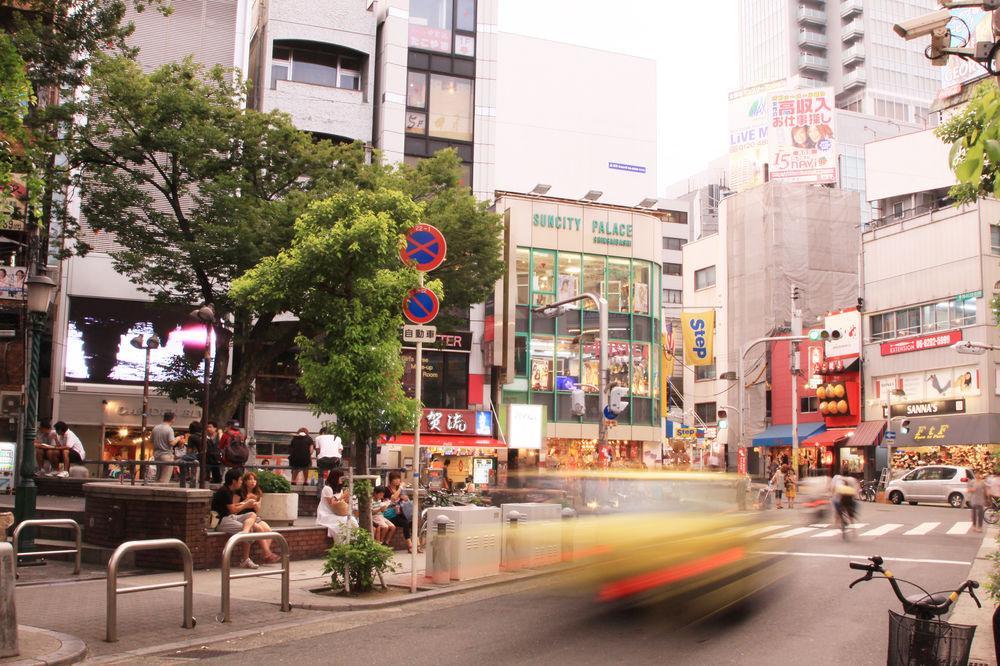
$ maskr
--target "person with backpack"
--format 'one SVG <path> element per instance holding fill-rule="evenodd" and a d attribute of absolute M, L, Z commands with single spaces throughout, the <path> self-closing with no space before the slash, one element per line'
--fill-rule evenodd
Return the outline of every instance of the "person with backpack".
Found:
<path fill-rule="evenodd" d="M 219 443 L 219 447 L 221 451 L 224 464 L 231 468 L 241 468 L 248 462 L 250 453 L 248 445 L 239 427 L 238 421 L 234 420 L 230 420 L 227 424 L 227 428 L 221 437 Z"/>

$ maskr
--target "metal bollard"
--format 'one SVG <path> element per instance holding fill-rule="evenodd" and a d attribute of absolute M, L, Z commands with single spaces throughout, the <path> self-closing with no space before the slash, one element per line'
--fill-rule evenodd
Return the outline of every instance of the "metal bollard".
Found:
<path fill-rule="evenodd" d="M 441 585 L 450 583 L 450 538 L 447 532 L 448 525 L 452 522 L 447 516 L 439 515 L 434 520 L 436 527 L 432 552 L 431 573 L 432 583 Z"/>
<path fill-rule="evenodd" d="M 517 531 L 518 523 L 524 517 L 520 512 L 512 511 L 506 515 L 509 522 L 509 528 L 506 532 L 505 544 L 506 552 L 506 570 L 513 571 L 522 568 L 524 563 L 521 560 L 519 540 Z"/>
<path fill-rule="evenodd" d="M 574 509 L 567 507 L 561 511 L 562 521 L 562 553 L 561 558 L 563 562 L 571 561 L 574 557 L 574 520 L 577 514 Z"/>
<path fill-rule="evenodd" d="M 13 546 L 6 542 L 0 542 L 0 605 L 0 657 L 10 657 L 19 655 L 18 636 L 18 629 L 15 606 L 15 558 Z"/>

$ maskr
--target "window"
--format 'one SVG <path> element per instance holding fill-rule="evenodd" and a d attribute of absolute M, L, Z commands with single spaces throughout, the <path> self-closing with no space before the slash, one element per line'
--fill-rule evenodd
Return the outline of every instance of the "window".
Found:
<path fill-rule="evenodd" d="M 530 251 L 525 248 L 518 248 L 516 251 L 516 273 L 517 295 L 517 304 L 529 304 L 530 273 Z"/>
<path fill-rule="evenodd" d="M 818 398 L 814 396 L 812 397 L 806 397 L 800 398 L 800 413 L 813 413 L 818 412 Z"/>
<path fill-rule="evenodd" d="M 697 424 L 705 423 L 706 424 L 714 424 L 717 419 L 717 413 L 716 402 L 697 403 L 695 405 L 695 414 L 697 418 Z"/>
<path fill-rule="evenodd" d="M 464 141 L 473 141 L 473 80 L 435 74 L 430 74 L 428 130 L 429 136 Z"/>
<path fill-rule="evenodd" d="M 411 48 L 450 53 L 452 49 L 452 20 L 453 0 L 411 0 L 409 4 L 409 18 L 408 41 Z"/>
<path fill-rule="evenodd" d="M 919 306 L 911 307 L 889 312 L 870 315 L 869 320 L 872 341 L 879 341 L 908 336 L 931 333 L 958 327 L 975 325 L 977 321 L 977 298 L 953 298 Z"/>
<path fill-rule="evenodd" d="M 629 311 L 630 295 L 630 260 L 611 257 L 608 261 L 608 287 L 606 297 L 610 311 L 625 312 Z"/>
<path fill-rule="evenodd" d="M 663 237 L 663 250 L 681 250 L 682 248 L 687 242 L 685 239 L 669 237 Z"/>
<path fill-rule="evenodd" d="M 991 251 L 994 254 L 1000 254 L 1000 225 L 992 224 L 994 225 L 990 225 Z"/>
<path fill-rule="evenodd" d="M 695 272 L 695 289 L 698 290 L 709 288 L 715 286 L 716 282 L 716 266 L 710 266 L 696 271 Z"/>
<path fill-rule="evenodd" d="M 650 283 L 650 266 L 644 262 L 635 262 L 633 266 L 632 297 L 632 311 L 639 314 L 649 314 L 650 310 L 650 298 L 651 294 Z"/>
<path fill-rule="evenodd" d="M 710 365 L 704 366 L 694 366 L 695 380 L 712 380 L 716 378 L 716 366 L 714 362 Z"/>
<path fill-rule="evenodd" d="M 665 222 L 679 224 L 688 224 L 688 215 L 686 212 L 676 211 L 661 211 L 661 219 Z"/>
<path fill-rule="evenodd" d="M 361 85 L 362 57 L 343 53 L 336 50 L 318 45 L 311 47 L 290 46 L 275 42 L 272 53 L 271 88 L 276 89 L 278 80 L 286 80 L 315 85 L 360 91 Z"/>
<path fill-rule="evenodd" d="M 666 304 L 681 304 L 683 293 L 681 290 L 671 289 L 663 289 L 663 302 Z"/>
<path fill-rule="evenodd" d="M 455 23 L 455 27 L 457 31 L 475 32 L 476 28 L 475 19 L 475 0 L 457 0 L 456 6 Z M 411 8 L 413 3 L 411 2 Z"/>
<path fill-rule="evenodd" d="M 894 202 L 892 205 L 892 214 L 894 218 L 899 219 L 903 217 L 904 208 L 903 207 L 903 202 Z"/>
<path fill-rule="evenodd" d="M 678 263 L 669 263 L 665 262 L 662 265 L 664 275 L 682 276 L 682 265 Z"/>

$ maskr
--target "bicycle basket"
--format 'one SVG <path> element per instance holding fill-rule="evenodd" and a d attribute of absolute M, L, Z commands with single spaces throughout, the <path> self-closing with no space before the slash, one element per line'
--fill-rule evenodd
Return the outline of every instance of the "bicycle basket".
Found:
<path fill-rule="evenodd" d="M 972 642 L 976 626 L 950 624 L 946 622 L 933 620 L 921 620 L 889 611 L 889 627 L 888 666 L 967 666 Z"/>

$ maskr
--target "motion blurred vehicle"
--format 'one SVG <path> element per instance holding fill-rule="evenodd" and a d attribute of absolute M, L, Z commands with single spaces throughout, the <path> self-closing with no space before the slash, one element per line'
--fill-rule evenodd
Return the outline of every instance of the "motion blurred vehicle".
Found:
<path fill-rule="evenodd" d="M 965 505 L 966 484 L 974 477 L 973 470 L 964 467 L 941 465 L 931 465 L 914 469 L 901 478 L 889 482 L 886 489 L 886 496 L 889 501 L 897 505 L 904 501 L 914 505 L 920 502 L 948 502 L 952 507 L 960 508 Z"/>
<path fill-rule="evenodd" d="M 739 494 L 748 492 L 746 482 L 731 474 L 682 472 L 644 473 L 612 470 L 608 472 L 585 472 L 562 475 L 580 517 L 575 521 L 569 558 L 573 564 L 555 581 L 565 592 L 611 606 L 659 606 L 680 609 L 685 620 L 700 619 L 728 609 L 775 583 L 783 574 L 778 556 L 766 553 L 761 541 L 763 523 L 760 512 L 741 511 Z"/>

